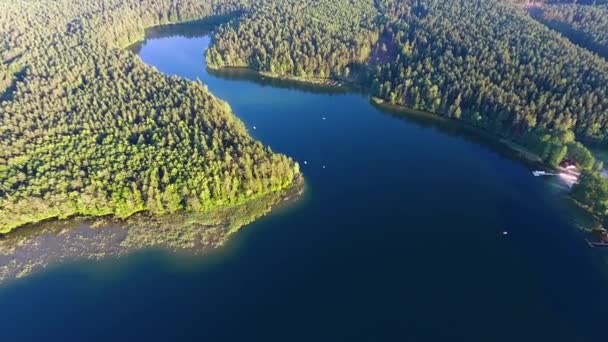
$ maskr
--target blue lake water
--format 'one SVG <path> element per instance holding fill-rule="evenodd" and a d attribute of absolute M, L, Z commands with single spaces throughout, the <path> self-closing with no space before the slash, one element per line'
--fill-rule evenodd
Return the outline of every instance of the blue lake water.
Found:
<path fill-rule="evenodd" d="M 461 126 L 418 115 L 394 115 L 377 109 L 364 94 L 307 87 L 257 78 L 239 71 L 224 75 L 209 74 L 204 65 L 204 51 L 210 41 L 206 32 L 161 31 L 154 33 L 136 49 L 143 61 L 162 72 L 204 82 L 215 96 L 227 101 L 255 138 L 300 162 L 307 183 L 305 195 L 296 205 L 280 209 L 242 229 L 224 248 L 201 257 L 191 257 L 155 250 L 140 252 L 124 258 L 62 264 L 0 288 L 1 341 L 354 341 L 602 341 L 608 309 L 607 253 L 587 247 L 563 191 L 555 181 L 532 176 L 530 168 Z"/>

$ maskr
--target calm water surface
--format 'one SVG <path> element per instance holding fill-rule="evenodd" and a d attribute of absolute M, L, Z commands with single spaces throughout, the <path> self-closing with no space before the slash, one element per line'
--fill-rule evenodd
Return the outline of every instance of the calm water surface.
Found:
<path fill-rule="evenodd" d="M 306 195 L 297 205 L 277 211 L 240 231 L 224 249 L 199 258 L 172 255 L 161 251 L 141 252 L 125 258 L 65 264 L 0 288 L 1 341 L 173 341 L 177 340 L 312 341 L 606 341 L 603 331 L 608 313 L 608 286 L 606 252 L 587 248 L 556 183 L 533 177 L 529 168 L 455 126 L 419 117 L 397 117 L 374 108 L 364 95 L 290 86 L 242 75 L 214 76 L 205 71 L 204 54 L 210 38 L 203 32 L 169 36 L 165 32 L 151 37 L 137 49 L 143 61 L 163 72 L 204 82 L 216 96 L 226 100 L 248 127 L 254 137 L 299 161 L 307 181 Z"/>

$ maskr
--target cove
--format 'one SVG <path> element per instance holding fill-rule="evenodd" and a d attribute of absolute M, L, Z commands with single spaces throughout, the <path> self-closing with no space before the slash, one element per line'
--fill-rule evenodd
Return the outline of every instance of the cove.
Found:
<path fill-rule="evenodd" d="M 0 287 L 1 336 L 3 341 L 177 340 L 322 341 L 600 341 L 605 339 L 603 325 L 608 312 L 606 253 L 587 248 L 576 225 L 578 219 L 564 198 L 565 192 L 554 180 L 532 177 L 530 167 L 460 126 L 422 116 L 397 116 L 372 106 L 367 96 L 342 89 L 319 88 L 260 78 L 245 71 L 207 72 L 203 54 L 210 41 L 208 29 L 184 25 L 148 31 L 148 39 L 135 49 L 145 63 L 167 74 L 201 81 L 218 97 L 228 102 L 256 139 L 299 161 L 306 180 L 306 193 L 298 203 L 280 209 L 240 230 L 225 247 L 198 258 L 149 249 L 126 257 L 95 262 L 72 262 Z"/>

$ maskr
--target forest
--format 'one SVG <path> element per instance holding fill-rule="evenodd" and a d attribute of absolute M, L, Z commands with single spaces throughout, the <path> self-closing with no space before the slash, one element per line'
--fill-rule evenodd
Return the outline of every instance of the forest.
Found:
<path fill-rule="evenodd" d="M 463 121 L 524 146 L 555 167 L 565 158 L 575 159 L 581 169 L 592 171 L 601 168 L 584 145 L 605 145 L 608 140 L 608 62 L 594 53 L 575 44 L 531 17 L 520 1 L 492 0 L 483 1 L 469 0 L 442 1 L 438 0 L 286 0 L 282 1 L 262 1 L 251 6 L 244 16 L 216 31 L 212 46 L 206 53 L 211 67 L 233 66 L 246 67 L 277 77 L 324 78 L 354 83 L 367 90 L 375 97 L 389 103 L 434 113 Z"/>
<path fill-rule="evenodd" d="M 534 17 L 551 28 L 562 33 L 572 41 L 577 44 L 599 54 L 605 58 L 608 58 L 608 4 L 598 5 L 564 4 L 557 5 L 547 5 L 532 12 Z"/>
<path fill-rule="evenodd" d="M 575 185 L 571 194 L 572 198 L 582 205 L 592 213 L 601 219 L 603 225 L 608 227 L 608 181 L 597 172 L 591 172 L 587 171 L 582 174 L 577 185 Z"/>
<path fill-rule="evenodd" d="M 236 204 L 288 186 L 301 176 L 297 163 L 254 141 L 226 103 L 215 98 L 203 84 L 160 74 L 123 48 L 143 38 L 144 28 L 214 16 L 239 16 L 216 30 L 206 58 L 210 68 L 245 67 L 277 77 L 295 77 L 307 80 L 335 80 L 358 85 L 379 100 L 460 120 L 522 145 L 553 166 L 568 157 L 596 178 L 584 177 L 577 192 L 582 204 L 584 184 L 596 180 L 600 166 L 584 145 L 608 143 L 608 61 L 532 18 L 523 4 L 531 2 L 500 0 L 301 0 L 111 0 L 100 2 L 92 0 L 0 0 L 3 9 L 0 25 L 0 233 L 30 222 L 79 215 L 127 217 L 136 212 L 169 213 L 180 210 L 203 211 L 219 206 Z M 605 43 L 603 6 L 572 5 L 562 1 L 545 1 L 546 15 L 558 19 L 600 45 Z M 584 2 L 597 5 L 606 1 Z"/>
<path fill-rule="evenodd" d="M 407 0 L 310 0 L 296 1 L 263 2 L 255 7 L 238 23 L 225 26 L 216 33 L 213 47 L 207 51 L 211 66 L 245 66 L 278 76 L 288 75 L 333 78 L 356 77 L 373 95 L 395 104 L 428 111 L 463 120 L 509 138 L 523 141 L 530 132 L 558 132 L 573 131 L 578 139 L 587 142 L 605 142 L 608 108 L 608 65 L 606 61 L 570 43 L 559 35 L 534 21 L 522 10 L 507 2 L 495 0 L 486 1 L 460 0 L 449 2 L 430 0 L 411 1 Z M 341 7 L 346 15 L 329 15 L 340 11 Z M 353 71 L 365 71 L 365 75 L 353 75 Z"/>
<path fill-rule="evenodd" d="M 290 75 L 307 78 L 326 78 L 343 76 L 348 77 L 350 73 L 349 67 L 353 64 L 363 64 L 369 57 L 372 46 L 378 39 L 378 33 L 375 29 L 376 11 L 372 0 L 357 0 L 309 1 L 285 0 L 283 1 L 263 1 L 253 5 L 246 15 L 239 20 L 237 26 L 223 26 L 217 31 L 213 45 L 207 52 L 207 64 L 213 67 L 232 66 L 245 66 L 274 75 Z"/>
<path fill-rule="evenodd" d="M 386 57 L 387 61 L 374 66 L 371 77 L 372 94 L 394 103 L 466 120 L 486 129 L 518 140 L 527 133 L 538 130 L 565 131 L 571 130 L 581 139 L 589 141 L 604 141 L 608 104 L 604 99 L 608 83 L 608 65 L 605 61 L 582 49 L 576 47 L 553 32 L 533 22 L 528 16 L 509 4 L 499 1 L 479 1 L 462 0 L 448 3 L 440 1 L 418 1 L 414 7 L 407 1 L 386 1 L 382 3 L 385 23 L 383 29 L 384 44 L 393 52 Z"/>
<path fill-rule="evenodd" d="M 202 84 L 164 75 L 145 65 L 132 53 L 121 48 L 142 38 L 146 27 L 232 13 L 241 9 L 239 3 L 189 0 L 26 0 L 22 1 L 0 0 L 0 176 L 0 234 L 23 225 L 51 218 L 64 218 L 76 215 L 126 217 L 141 211 L 162 214 L 184 210 L 201 212 L 218 207 L 236 205 L 289 186 L 300 177 L 298 165 L 288 157 L 275 153 L 250 137 L 245 127 L 232 113 L 228 104 L 214 97 Z"/>

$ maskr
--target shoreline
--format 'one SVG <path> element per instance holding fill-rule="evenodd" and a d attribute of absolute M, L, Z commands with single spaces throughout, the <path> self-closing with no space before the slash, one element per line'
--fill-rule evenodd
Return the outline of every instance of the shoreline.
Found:
<path fill-rule="evenodd" d="M 206 65 L 209 70 L 218 72 L 231 70 L 244 71 L 251 74 L 256 75 L 262 79 L 267 78 L 279 81 L 292 82 L 303 85 L 321 87 L 355 92 L 360 91 L 367 96 L 372 104 L 387 112 L 399 112 L 411 115 L 425 116 L 434 120 L 447 122 L 458 125 L 462 128 L 470 131 L 479 136 L 489 140 L 512 153 L 512 155 L 529 166 L 535 166 L 553 172 L 567 172 L 559 167 L 555 167 L 543 161 L 541 157 L 524 146 L 515 141 L 503 136 L 496 135 L 492 133 L 463 120 L 459 120 L 444 116 L 438 113 L 429 112 L 391 103 L 370 94 L 359 84 L 330 78 L 306 78 L 295 76 L 285 75 L 281 76 L 266 72 L 259 71 L 245 66 L 240 66 L 232 65 L 219 67 Z M 566 184 L 570 189 L 573 184 Z M 575 183 L 579 180 L 577 176 Z"/>
<path fill-rule="evenodd" d="M 223 15 L 210 15 L 203 17 L 194 18 L 178 21 L 170 21 L 166 23 L 156 24 L 149 26 L 142 27 L 142 31 L 138 33 L 138 37 L 123 44 L 119 44 L 118 42 L 113 42 L 120 50 L 130 50 L 138 44 L 144 42 L 146 39 L 146 31 L 158 28 L 164 28 L 181 25 L 208 25 L 210 30 L 211 29 L 219 25 L 230 21 L 239 17 L 242 11 L 234 11 Z"/>
<path fill-rule="evenodd" d="M 479 127 L 477 127 L 465 121 L 455 119 L 436 113 L 415 109 L 400 105 L 392 104 L 380 98 L 374 96 L 370 96 L 370 102 L 374 105 L 384 110 L 394 112 L 398 112 L 411 115 L 412 114 L 426 117 L 441 121 L 447 122 L 458 125 L 464 129 L 468 130 L 475 134 L 499 144 L 510 151 L 521 160 L 533 165 L 546 168 L 553 171 L 557 170 L 556 168 L 543 162 L 541 158 L 533 152 L 529 150 L 524 146 L 510 139 L 494 134 Z"/>
<path fill-rule="evenodd" d="M 27 229 L 48 223 L 63 222 L 71 220 L 110 220 L 126 222 L 131 219 L 138 216 L 155 216 L 159 217 L 181 213 L 200 214 L 212 213 L 216 211 L 225 210 L 242 206 L 273 194 L 277 194 L 295 188 L 302 187 L 304 182 L 303 176 L 301 175 L 295 179 L 293 183 L 285 187 L 256 195 L 252 197 L 240 200 L 234 203 L 218 205 L 206 209 L 201 211 L 194 212 L 183 209 L 177 211 L 173 213 L 161 214 L 155 214 L 146 209 L 135 211 L 122 217 L 117 216 L 113 213 L 104 213 L 100 215 L 89 215 L 85 213 L 72 213 L 64 216 L 58 215 L 46 217 L 39 220 L 29 222 L 4 230 L 0 230 L 0 241 L 14 234 L 20 230 Z"/>
<path fill-rule="evenodd" d="M 496 135 L 479 127 L 477 127 L 465 121 L 446 117 L 440 114 L 415 109 L 400 105 L 392 104 L 382 99 L 369 94 L 360 84 L 343 83 L 342 81 L 333 79 L 310 79 L 294 76 L 280 76 L 265 72 L 261 72 L 250 68 L 247 66 L 224 66 L 220 67 L 207 65 L 207 68 L 212 71 L 233 70 L 242 70 L 262 78 L 266 78 L 281 81 L 295 82 L 304 85 L 315 86 L 354 91 L 358 90 L 362 91 L 364 95 L 368 97 L 370 102 L 385 112 L 392 113 L 396 112 L 409 115 L 415 115 L 432 119 L 441 122 L 459 125 L 463 129 L 470 131 L 479 137 L 488 140 L 487 142 L 497 144 L 497 146 L 489 146 L 495 149 L 498 147 L 502 148 L 509 152 L 511 156 L 523 163 L 528 167 L 536 167 L 541 168 L 550 172 L 566 172 L 559 167 L 555 167 L 543 161 L 542 158 L 524 146 L 514 141 L 502 136 Z M 568 191 L 566 195 L 573 203 L 586 212 L 588 216 L 598 222 L 598 218 L 584 206 L 573 198 Z M 578 176 L 572 184 L 563 184 L 570 189 L 578 182 Z"/>
<path fill-rule="evenodd" d="M 11 226 L 0 228 L 0 241 L 16 231 L 25 227 L 39 225 L 51 222 L 81 218 L 90 219 L 102 219 L 107 218 L 123 220 L 127 220 L 135 215 L 146 214 L 150 214 L 147 208 L 143 208 L 118 217 L 115 212 L 109 211 L 97 213 L 78 212 L 77 210 L 67 213 L 54 212 L 47 215 L 42 215 L 38 218 Z M 121 45 L 120 42 L 113 42 L 116 47 L 122 50 L 132 50 L 139 44 L 145 41 L 146 37 L 146 31 L 152 29 L 170 27 L 181 25 L 190 25 L 197 26 L 202 25 L 209 26 L 209 29 L 238 17 L 241 11 L 235 11 L 222 15 L 212 15 L 200 18 L 193 18 L 143 27 L 143 31 L 138 34 L 137 38 Z M 280 192 L 293 186 L 298 186 L 298 182 L 303 182 L 303 179 L 294 179 L 293 183 L 279 189 L 272 189 L 264 193 L 257 194 L 251 197 L 240 199 L 233 203 L 215 205 L 204 209 L 198 213 L 204 213 L 231 207 L 237 207 L 248 202 L 254 201 L 261 197 L 268 195 L 274 192 Z M 303 178 L 301 172 L 298 178 Z"/>
<path fill-rule="evenodd" d="M 258 199 L 233 207 L 220 208 L 207 212 L 196 213 L 183 211 L 172 214 L 156 215 L 142 212 L 125 219 L 109 217 L 98 218 L 86 217 L 75 217 L 68 220 L 59 220 L 29 225 L 20 229 L 0 239 L 0 285 L 12 280 L 18 279 L 64 261 L 89 260 L 98 260 L 108 257 L 119 257 L 135 252 L 151 249 L 157 249 L 189 255 L 201 255 L 224 245 L 232 235 L 252 222 L 282 208 L 298 204 L 305 193 L 305 183 L 302 176 L 294 185 L 278 192 L 268 194 Z"/>
<path fill-rule="evenodd" d="M 355 83 L 348 83 L 343 81 L 330 78 L 310 78 L 287 75 L 278 75 L 253 69 L 245 65 L 234 65 L 218 66 L 206 64 L 208 70 L 218 72 L 227 71 L 225 72 L 236 71 L 246 72 L 252 75 L 255 75 L 261 78 L 268 78 L 273 80 L 297 83 L 307 86 L 313 86 L 344 90 L 354 89 L 357 88 Z"/>
<path fill-rule="evenodd" d="M 234 70 L 245 71 L 263 78 L 269 78 L 275 80 L 282 81 L 295 82 L 304 85 L 325 87 L 329 88 L 355 91 L 359 90 L 369 97 L 370 102 L 381 109 L 389 112 L 393 111 L 424 116 L 438 120 L 460 125 L 461 127 L 472 131 L 476 134 L 492 140 L 512 152 L 522 160 L 528 163 L 554 171 L 558 169 L 542 161 L 540 157 L 520 144 L 505 137 L 495 135 L 481 128 L 475 126 L 465 121 L 453 119 L 440 114 L 411 108 L 400 105 L 392 104 L 380 98 L 369 94 L 360 84 L 329 78 L 305 78 L 296 76 L 284 75 L 281 76 L 266 72 L 256 70 L 243 65 L 211 66 L 207 64 L 207 68 L 217 72 Z"/>

